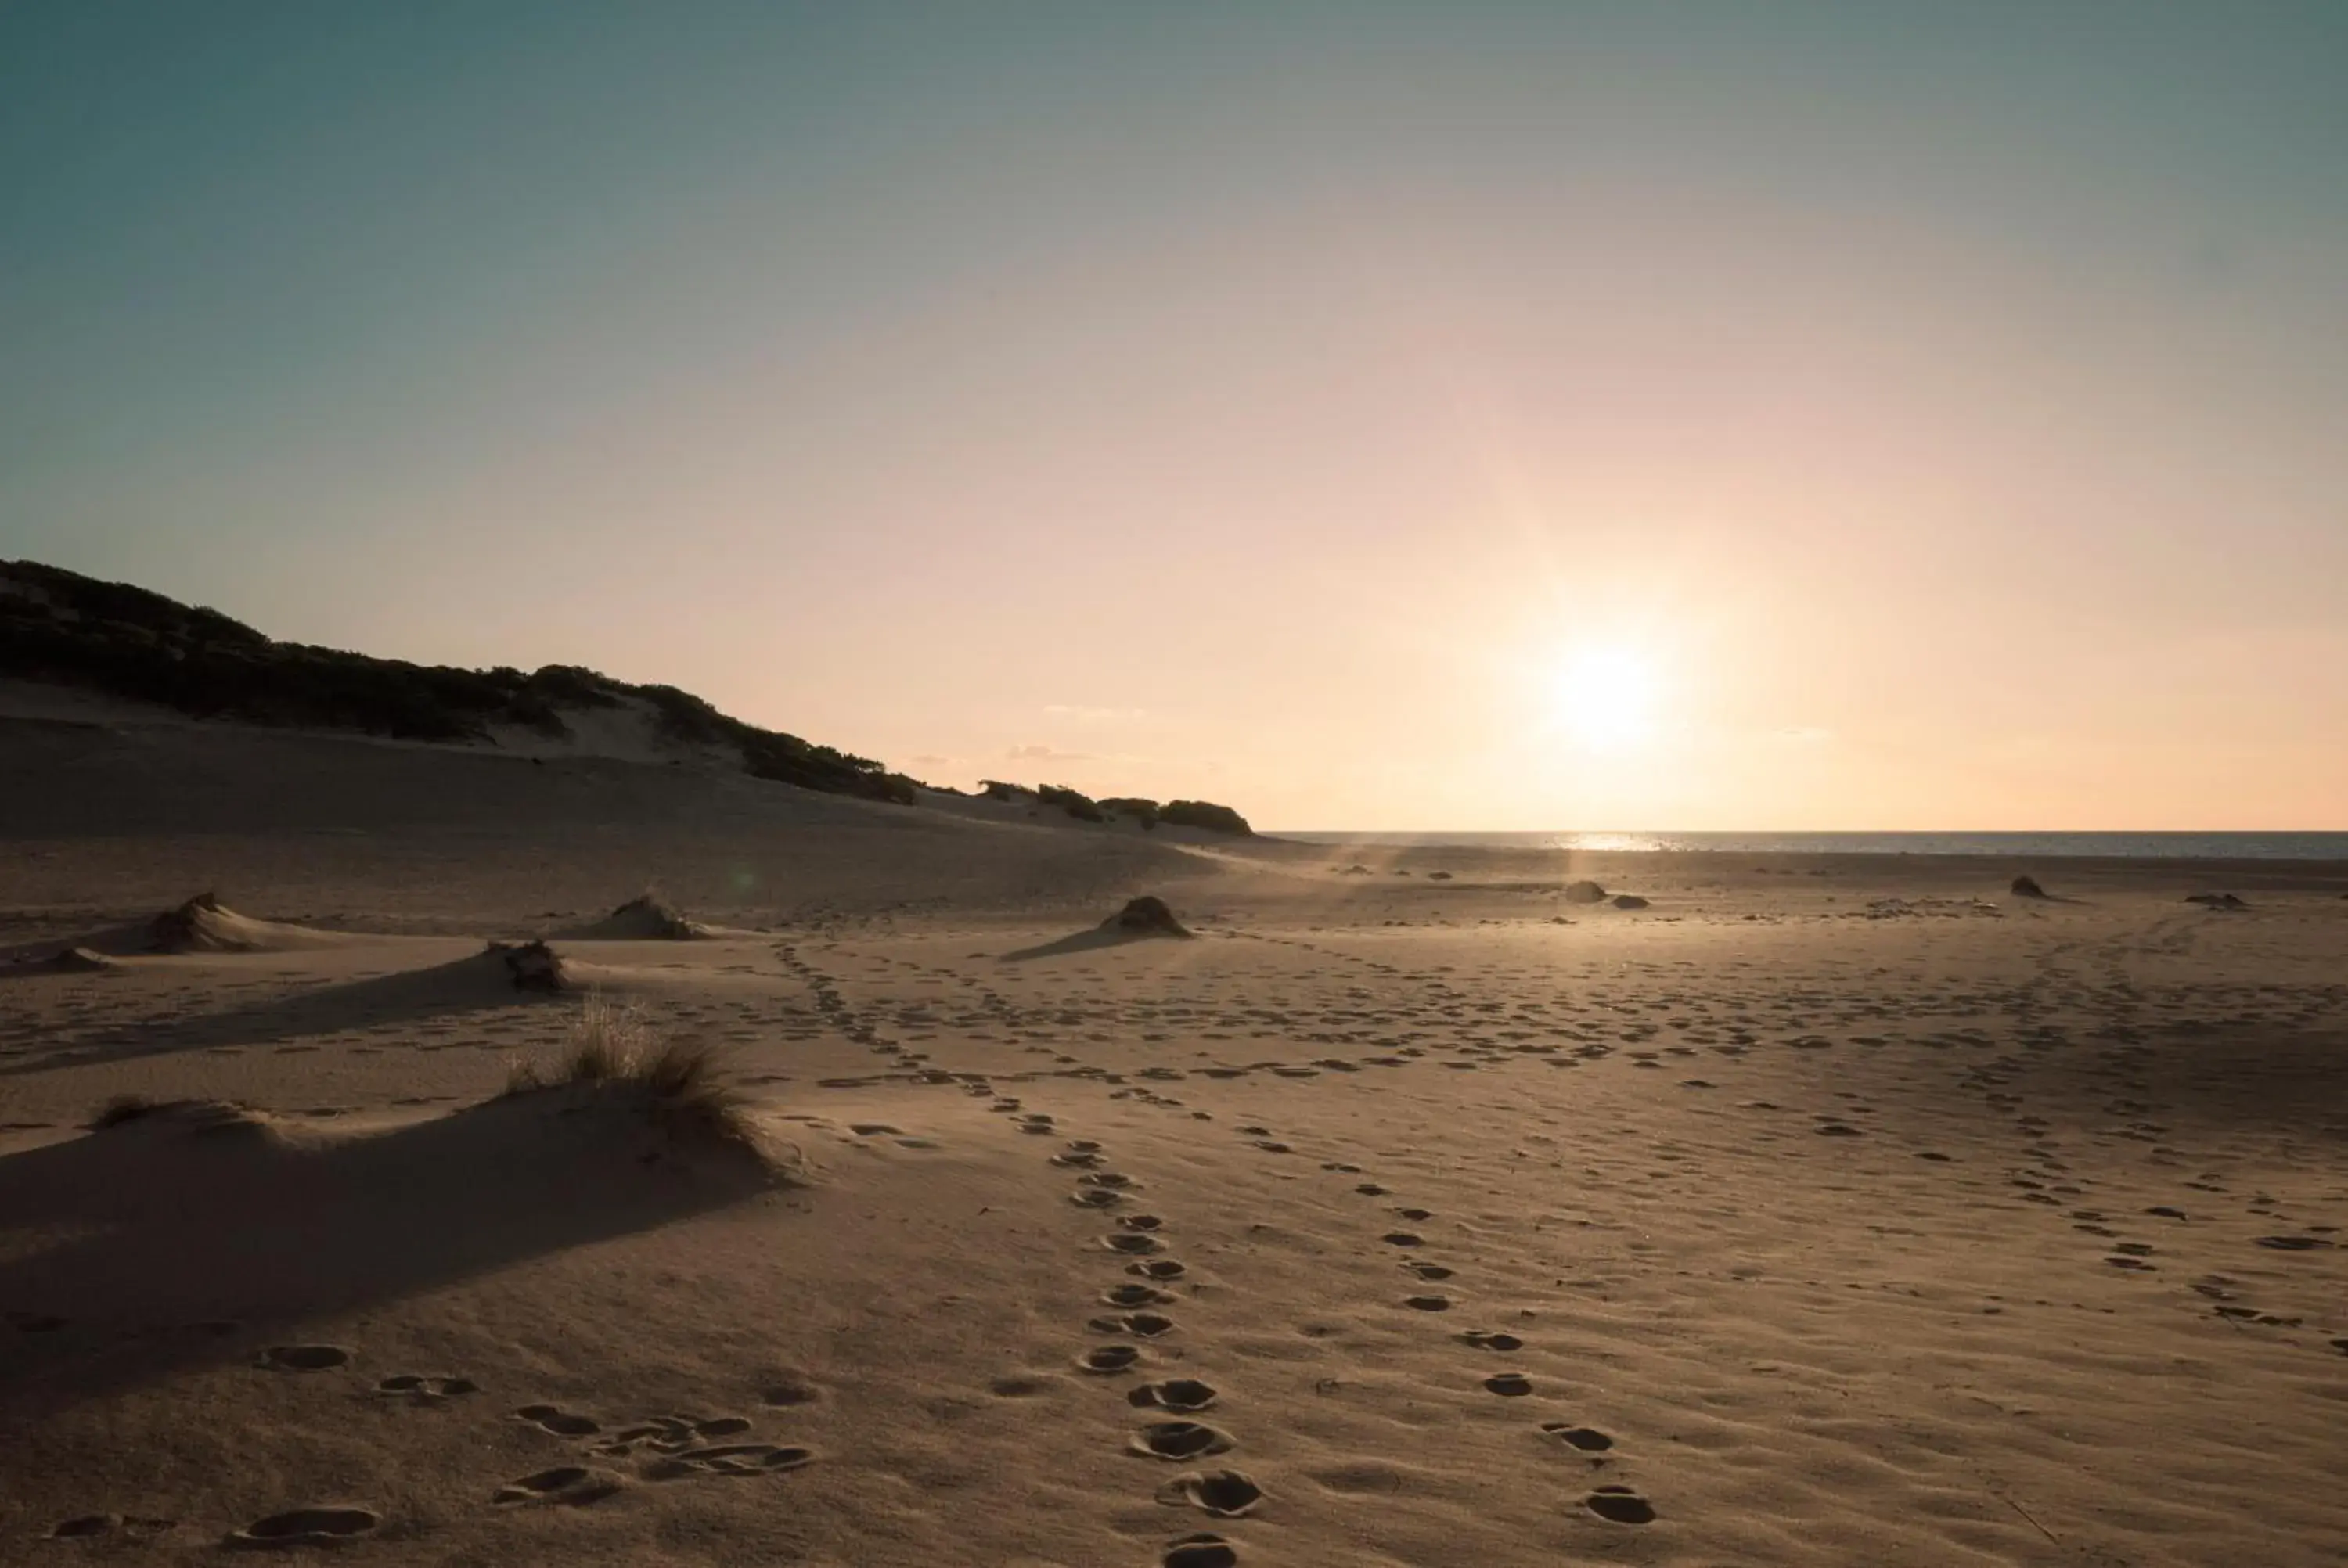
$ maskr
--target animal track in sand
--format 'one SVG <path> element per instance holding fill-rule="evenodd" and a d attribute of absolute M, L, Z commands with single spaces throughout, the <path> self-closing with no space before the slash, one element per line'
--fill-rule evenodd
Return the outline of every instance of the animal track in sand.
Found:
<path fill-rule="evenodd" d="M 1432 1212 L 1422 1208 L 1398 1208 L 1393 1211 L 1399 1218 L 1413 1222 L 1422 1222 L 1433 1217 Z"/>
<path fill-rule="evenodd" d="M 1101 1245 L 1109 1250 L 1122 1255 L 1138 1256 L 1164 1251 L 1165 1243 L 1154 1236 L 1144 1233 L 1122 1232 L 1101 1237 Z"/>
<path fill-rule="evenodd" d="M 1209 1471 L 1195 1471 L 1178 1476 L 1159 1490 L 1159 1501 L 1174 1506 L 1189 1504 L 1218 1517 L 1241 1518 L 1254 1509 L 1265 1497 L 1261 1488 L 1245 1473 L 1229 1469 Z"/>
<path fill-rule="evenodd" d="M 1147 1278 L 1162 1281 L 1179 1278 L 1187 1274 L 1187 1266 L 1176 1260 L 1164 1258 L 1151 1258 L 1128 1265 L 1127 1272 Z"/>
<path fill-rule="evenodd" d="M 1134 1451 L 1166 1460 L 1188 1460 L 1224 1452 L 1235 1446 L 1235 1440 L 1228 1433 L 1204 1423 L 1179 1419 L 1150 1422 L 1133 1436 L 1129 1445 Z"/>
<path fill-rule="evenodd" d="M 1523 1341 L 1515 1335 L 1498 1331 L 1468 1330 L 1458 1336 L 1464 1343 L 1481 1348 L 1510 1352 L 1522 1348 Z"/>
<path fill-rule="evenodd" d="M 1161 1559 L 1161 1568 L 1234 1568 L 1240 1560 L 1236 1547 L 1220 1536 L 1209 1533 L 1200 1533 L 1183 1537 L 1169 1544 Z"/>
<path fill-rule="evenodd" d="M 1078 1358 L 1078 1365 L 1082 1370 L 1096 1374 L 1113 1375 L 1130 1370 L 1139 1363 L 1142 1354 L 1138 1348 L 1126 1345 L 1097 1347 L 1087 1351 Z"/>
<path fill-rule="evenodd" d="M 1447 1311 L 1452 1304 L 1448 1297 L 1441 1295 L 1429 1294 L 1410 1296 L 1404 1298 L 1403 1305 L 1417 1310 L 1431 1312 Z"/>
<path fill-rule="evenodd" d="M 1098 1317 L 1089 1320 L 1088 1327 L 1097 1333 L 1128 1334 L 1146 1338 L 1160 1337 L 1172 1331 L 1177 1327 L 1171 1318 L 1159 1314 L 1146 1312 L 1136 1312 L 1112 1317 Z"/>
<path fill-rule="evenodd" d="M 1432 1282 L 1444 1280 L 1452 1277 L 1456 1271 L 1447 1266 L 1422 1260 L 1413 1260 L 1406 1263 L 1402 1266 L 1421 1279 Z"/>
<path fill-rule="evenodd" d="M 1424 1245 L 1424 1238 L 1416 1233 L 1397 1231 L 1384 1234 L 1380 1239 L 1389 1245 L 1401 1247 L 1410 1247 Z"/>
<path fill-rule="evenodd" d="M 1585 1501 L 1585 1506 L 1601 1517 L 1614 1522 L 1629 1524 L 1642 1524 L 1652 1522 L 1656 1516 L 1653 1507 L 1627 1486 L 1611 1485 L 1596 1488 Z"/>
<path fill-rule="evenodd" d="M 255 1366 L 273 1370 L 305 1372 L 329 1369 L 347 1365 L 352 1354 L 342 1347 L 322 1346 L 273 1346 L 261 1352 Z"/>
<path fill-rule="evenodd" d="M 1112 1207 L 1128 1201 L 1123 1193 L 1103 1188 L 1078 1188 L 1070 1194 L 1070 1202 L 1079 1206 L 1097 1209 Z"/>
<path fill-rule="evenodd" d="M 1521 1397 L 1532 1393 L 1532 1384 L 1526 1374 L 1509 1371 L 1492 1374 L 1483 1380 L 1483 1387 L 1490 1392 L 1504 1397 Z"/>
<path fill-rule="evenodd" d="M 1134 1214 L 1121 1217 L 1118 1222 L 1126 1229 L 1137 1231 L 1152 1232 L 1159 1230 L 1164 1223 L 1161 1217 L 1154 1214 Z"/>
<path fill-rule="evenodd" d="M 437 1377 L 411 1374 L 400 1374 L 386 1378 L 377 1383 L 374 1391 L 379 1395 L 408 1398 L 423 1403 L 479 1392 L 479 1385 L 468 1378 L 458 1377 Z"/>
<path fill-rule="evenodd" d="M 1561 1422 L 1548 1422 L 1541 1425 L 1542 1432 L 1578 1450 L 1587 1452 L 1601 1452 L 1612 1449 L 1613 1443 L 1612 1438 L 1595 1429 Z"/>
<path fill-rule="evenodd" d="M 518 1409 L 514 1413 L 517 1418 L 530 1422 L 557 1436 L 580 1437 L 592 1435 L 602 1430 L 600 1423 L 588 1417 L 566 1412 L 551 1404 L 533 1404 Z"/>
<path fill-rule="evenodd" d="M 561 1466 L 542 1471 L 504 1485 L 492 1494 L 491 1503 L 502 1506 L 530 1502 L 578 1506 L 589 1505 L 618 1491 L 623 1484 L 615 1474 L 582 1466 Z"/>
<path fill-rule="evenodd" d="M 1364 1183 L 1356 1185 L 1354 1190 L 1360 1194 L 1369 1196 L 1386 1195 L 1389 1190 L 1376 1183 Z"/>
<path fill-rule="evenodd" d="M 1218 1399 L 1218 1391 L 1207 1383 L 1195 1378 L 1169 1378 L 1141 1385 L 1128 1391 L 1128 1402 L 1138 1408 L 1154 1408 L 1180 1412 L 1197 1411 L 1210 1408 Z"/>
<path fill-rule="evenodd" d="M 370 1509 L 355 1505 L 297 1509 L 264 1517 L 228 1535 L 226 1544 L 238 1547 L 285 1547 L 335 1544 L 371 1533 L 381 1525 L 381 1516 Z"/>

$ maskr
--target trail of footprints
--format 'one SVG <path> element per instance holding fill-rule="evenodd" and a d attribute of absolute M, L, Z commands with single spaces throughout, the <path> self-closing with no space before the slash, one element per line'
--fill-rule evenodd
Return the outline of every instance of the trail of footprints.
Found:
<path fill-rule="evenodd" d="M 1148 1344 L 1177 1330 L 1175 1319 L 1163 1310 L 1178 1300 L 1165 1286 L 1186 1276 L 1188 1266 L 1166 1255 L 1166 1220 L 1155 1214 L 1121 1211 L 1140 1189 L 1129 1176 L 1106 1168 L 1107 1153 L 1097 1140 L 1066 1139 L 1048 1161 L 1076 1174 L 1069 1201 L 1088 1210 L 1117 1211 L 1117 1228 L 1099 1238 L 1101 1250 L 1125 1260 L 1125 1280 L 1108 1285 L 1099 1300 L 1111 1310 L 1091 1317 L 1086 1327 L 1111 1342 L 1091 1346 L 1076 1359 L 1080 1370 L 1103 1378 L 1142 1376 L 1151 1371 Z M 1220 1391 L 1200 1378 L 1159 1377 L 1128 1389 L 1128 1404 L 1149 1415 L 1128 1440 L 1134 1453 L 1186 1464 L 1223 1455 L 1239 1444 L 1231 1431 L 1199 1418 L 1220 1405 Z M 1187 1470 L 1158 1489 L 1159 1501 L 1198 1509 L 1220 1520 L 1244 1520 L 1267 1500 L 1264 1490 L 1241 1470 Z M 1169 1542 L 1160 1557 L 1161 1568 L 1232 1568 L 1241 1560 L 1238 1541 L 1216 1532 L 1197 1532 Z M 1590 1513 L 1614 1523 L 1641 1526 L 1658 1518 L 1653 1504 L 1628 1484 L 1595 1483 L 1581 1501 Z M 1540 1422 L 1542 1438 L 1601 1469 L 1610 1463 L 1614 1440 L 1597 1429 L 1566 1419 Z M 1418 1232 L 1397 1228 L 1383 1235 L 1385 1244 L 1411 1254 L 1400 1266 L 1422 1285 L 1450 1280 L 1456 1270 L 1416 1254 L 1426 1240 Z M 1054 1115 L 1025 1111 L 1018 1099 L 1002 1095 L 991 1106 L 1026 1134 L 1058 1137 L 1065 1131 Z M 1529 1374 L 1507 1367 L 1484 1375 L 1480 1385 L 1497 1398 L 1526 1398 L 1537 1392 Z M 1504 1356 L 1523 1348 L 1523 1339 L 1504 1331 L 1468 1328 L 1455 1337 L 1471 1349 Z M 1265 1153 L 1284 1154 L 1294 1151 L 1262 1125 L 1245 1125 L 1234 1131 Z M 1446 1293 L 1405 1294 L 1402 1306 L 1428 1313 L 1447 1312 L 1454 1304 Z M 1391 1208 L 1396 1218 L 1414 1224 L 1434 1218 L 1431 1211 L 1405 1204 Z M 1367 1198 L 1392 1195 L 1375 1181 L 1363 1180 L 1354 1190 Z M 1360 1166 L 1332 1161 L 1323 1170 L 1361 1176 Z"/>
<path fill-rule="evenodd" d="M 1601 1519 L 1625 1525 L 1643 1525 L 1658 1518 L 1654 1507 L 1632 1487 L 1615 1482 L 1594 1485 L 1583 1499 L 1583 1507 Z M 1602 1470 L 1615 1443 L 1609 1435 L 1594 1428 L 1565 1420 L 1548 1420 L 1539 1424 L 1544 1438 L 1589 1460 L 1593 1470 Z M 1447 1282 L 1457 1271 L 1419 1254 L 1426 1240 L 1418 1231 L 1398 1227 L 1383 1233 L 1381 1242 L 1405 1254 L 1400 1269 L 1420 1284 Z M 1519 1336 L 1493 1329 L 1470 1328 L 1457 1333 L 1456 1339 L 1469 1349 L 1508 1356 L 1525 1348 Z M 1531 1397 L 1538 1391 L 1530 1374 L 1505 1367 L 1484 1375 L 1481 1387 L 1495 1397 L 1512 1399 Z M 1448 1293 L 1423 1291 L 1402 1295 L 1398 1302 L 1404 1307 L 1430 1314 L 1448 1312 L 1456 1303 Z M 1288 1146 L 1274 1140 L 1267 1127 L 1250 1125 L 1235 1130 L 1266 1152 L 1287 1153 Z M 1431 1211 L 1406 1204 L 1388 1208 L 1395 1217 L 1413 1225 L 1435 1218 Z M 1356 1194 L 1372 1199 L 1392 1197 L 1389 1188 L 1366 1178 L 1354 1185 Z M 1324 1162 L 1322 1168 L 1334 1174 L 1363 1176 L 1362 1167 L 1344 1162 Z"/>
<path fill-rule="evenodd" d="M 1154 1214 L 1125 1211 L 1140 1187 L 1129 1176 L 1106 1168 L 1107 1153 L 1097 1140 L 1070 1139 L 1048 1158 L 1054 1166 L 1076 1173 L 1070 1201 L 1082 1208 L 1117 1213 L 1117 1228 L 1099 1237 L 1100 1252 L 1123 1262 L 1123 1279 L 1107 1284 L 1097 1299 L 1107 1310 L 1088 1319 L 1086 1329 L 1109 1342 L 1093 1345 L 1076 1358 L 1080 1371 L 1104 1378 L 1147 1375 L 1152 1368 L 1147 1345 L 1176 1331 L 1177 1322 L 1165 1310 L 1178 1300 L 1168 1286 L 1187 1276 L 1187 1265 L 1166 1255 L 1166 1220 Z M 1145 1417 L 1127 1440 L 1132 1452 L 1172 1463 L 1190 1463 L 1228 1453 L 1239 1441 L 1228 1430 L 1199 1418 L 1219 1406 L 1220 1390 L 1198 1378 L 1164 1377 L 1146 1379 L 1126 1389 L 1127 1402 Z M 1243 1520 L 1266 1499 L 1262 1489 L 1241 1470 L 1218 1468 L 1186 1470 L 1163 1484 L 1155 1494 L 1162 1504 L 1191 1507 L 1220 1520 Z M 1241 1561 L 1239 1542 L 1214 1531 L 1185 1533 L 1164 1546 L 1161 1568 L 1231 1568 Z M 1063 1132 L 1054 1116 L 1024 1111 L 1018 1099 L 1001 1096 L 991 1108 L 1012 1118 L 1022 1132 L 1055 1137 Z"/>
<path fill-rule="evenodd" d="M 754 1421 L 742 1416 L 655 1415 L 617 1427 L 551 1403 L 532 1403 L 513 1410 L 510 1417 L 555 1438 L 582 1445 L 582 1460 L 538 1470 L 492 1490 L 489 1504 L 501 1509 L 528 1504 L 589 1505 L 613 1495 L 628 1484 L 623 1463 L 640 1480 L 661 1481 L 697 1476 L 740 1478 L 798 1470 L 817 1457 L 808 1447 L 762 1441 L 751 1436 Z M 374 1507 L 345 1502 L 299 1507 L 263 1517 L 227 1533 L 225 1546 L 279 1548 L 336 1544 L 372 1535 L 384 1521 Z M 477 1381 L 459 1376 L 396 1373 L 374 1382 L 374 1396 L 419 1405 L 438 1405 L 483 1392 Z M 327 1345 L 285 1345 L 263 1348 L 251 1363 L 257 1369 L 297 1376 L 349 1369 L 356 1358 L 347 1348 Z M 179 1528 L 178 1520 L 94 1514 L 61 1521 L 47 1532 L 48 1539 L 108 1538 L 129 1540 L 164 1534 Z M 764 1401 L 775 1409 L 804 1404 L 816 1396 L 811 1387 L 793 1381 L 767 1390 Z"/>

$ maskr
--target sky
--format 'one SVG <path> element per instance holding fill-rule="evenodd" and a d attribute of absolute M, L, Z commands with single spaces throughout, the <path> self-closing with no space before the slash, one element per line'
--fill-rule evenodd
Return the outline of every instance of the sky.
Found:
<path fill-rule="evenodd" d="M 1543 4 L 822 4 L 15 0 L 0 8 L 0 552 L 149 587 L 292 639 L 457 665 L 582 663 L 965 788 L 981 777 L 1229 802 L 1266 827 L 1429 829 L 2343 828 L 2348 814 L 2348 6 L 2334 0 Z"/>

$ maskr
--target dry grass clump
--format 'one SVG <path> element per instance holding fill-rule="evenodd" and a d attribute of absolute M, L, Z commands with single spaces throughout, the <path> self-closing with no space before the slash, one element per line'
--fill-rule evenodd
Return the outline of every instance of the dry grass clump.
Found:
<path fill-rule="evenodd" d="M 600 1095 L 623 1096 L 650 1120 L 680 1139 L 714 1142 L 763 1152 L 763 1141 L 749 1110 L 749 1101 L 729 1079 L 717 1050 L 701 1042 L 658 1039 L 639 1012 L 591 993 L 572 1023 L 567 1053 L 551 1076 L 529 1061 L 518 1061 L 510 1068 L 506 1091 L 509 1096 L 570 1088 Z"/>
<path fill-rule="evenodd" d="M 119 1093 L 108 1099 L 85 1125 L 93 1134 L 142 1122 L 173 1125 L 199 1133 L 229 1132 L 267 1133 L 267 1119 L 247 1108 L 232 1102 L 197 1099 L 158 1100 L 139 1093 Z"/>

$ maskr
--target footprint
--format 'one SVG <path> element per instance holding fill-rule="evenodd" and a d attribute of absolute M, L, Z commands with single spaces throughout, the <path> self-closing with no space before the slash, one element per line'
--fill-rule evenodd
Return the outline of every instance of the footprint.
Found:
<path fill-rule="evenodd" d="M 1456 1271 L 1447 1266 L 1424 1261 L 1414 1260 L 1402 1266 L 1408 1271 L 1422 1279 L 1429 1281 L 1440 1281 L 1453 1276 Z"/>
<path fill-rule="evenodd" d="M 770 1386 L 763 1391 L 761 1398 L 767 1405 L 779 1407 L 793 1407 L 815 1402 L 820 1396 L 818 1389 L 810 1382 L 795 1378 L 787 1378 Z"/>
<path fill-rule="evenodd" d="M 1404 1299 L 1404 1305 L 1421 1311 L 1437 1312 L 1448 1310 L 1452 1304 L 1447 1296 L 1430 1294 L 1407 1296 Z"/>
<path fill-rule="evenodd" d="M 1162 1459 L 1181 1460 L 1226 1452 L 1235 1445 L 1235 1440 L 1220 1430 L 1206 1424 L 1186 1420 L 1169 1420 L 1149 1423 L 1132 1437 L 1130 1446 L 1134 1451 Z"/>
<path fill-rule="evenodd" d="M 1593 1429 L 1560 1422 L 1542 1423 L 1541 1431 L 1581 1451 L 1598 1452 L 1608 1450 L 1613 1446 L 1613 1440 L 1607 1435 Z"/>
<path fill-rule="evenodd" d="M 1414 1233 L 1400 1231 L 1385 1233 L 1380 1239 L 1389 1245 L 1403 1247 L 1409 1247 L 1423 1245 L 1423 1237 Z"/>
<path fill-rule="evenodd" d="M 89 1538 L 119 1533 L 132 1538 L 161 1534 L 176 1527 L 177 1520 L 108 1514 L 97 1514 L 62 1521 L 52 1527 L 45 1538 L 57 1540 Z"/>
<path fill-rule="evenodd" d="M 582 1466 L 561 1466 L 537 1472 L 499 1488 L 490 1500 L 498 1505 L 534 1502 L 579 1506 L 590 1505 L 618 1491 L 623 1484 L 616 1475 Z"/>
<path fill-rule="evenodd" d="M 777 1472 L 803 1467 L 815 1458 L 813 1450 L 805 1447 L 749 1443 L 694 1449 L 661 1461 L 646 1472 L 654 1479 L 673 1479 L 692 1473 L 745 1476 Z"/>
<path fill-rule="evenodd" d="M 994 1379 L 988 1386 L 988 1392 L 1001 1398 L 1029 1398 L 1046 1392 L 1052 1386 L 1052 1380 L 1045 1378 L 1023 1375 L 1015 1375 Z"/>
<path fill-rule="evenodd" d="M 1187 1503 L 1219 1517 L 1241 1518 L 1254 1509 L 1265 1497 L 1262 1490 L 1251 1478 L 1237 1471 L 1189 1471 L 1168 1482 L 1157 1494 L 1160 1501 L 1173 1506 Z"/>
<path fill-rule="evenodd" d="M 1528 1377 L 1521 1373 L 1510 1371 L 1493 1374 L 1484 1379 L 1483 1386 L 1490 1392 L 1504 1397 L 1519 1397 L 1529 1395 L 1532 1391 L 1532 1386 Z"/>
<path fill-rule="evenodd" d="M 1519 1337 L 1505 1332 L 1475 1330 L 1463 1332 L 1459 1337 L 1465 1342 L 1475 1347 L 1499 1351 L 1513 1351 L 1522 1348 L 1523 1342 Z"/>
<path fill-rule="evenodd" d="M 1079 1206 L 1098 1209 L 1111 1207 L 1127 1201 L 1124 1194 L 1114 1190 L 1096 1188 L 1079 1188 L 1071 1194 L 1069 1201 Z"/>
<path fill-rule="evenodd" d="M 1169 1544 L 1161 1559 L 1161 1568 L 1234 1568 L 1239 1560 L 1237 1548 L 1222 1537 L 1210 1533 L 1200 1533 L 1183 1537 Z"/>
<path fill-rule="evenodd" d="M 1161 1252 L 1165 1249 L 1165 1242 L 1145 1233 L 1128 1232 L 1111 1235 L 1101 1238 L 1102 1245 L 1110 1251 L 1130 1256 L 1147 1255 Z"/>
<path fill-rule="evenodd" d="M 479 1386 L 470 1379 L 458 1377 L 436 1377 L 410 1374 L 403 1374 L 386 1378 L 376 1386 L 375 1392 L 380 1395 L 407 1397 L 422 1402 L 479 1392 Z"/>
<path fill-rule="evenodd" d="M 263 1350 L 256 1359 L 255 1365 L 266 1369 L 305 1372 L 329 1369 L 345 1365 L 351 1360 L 351 1352 L 337 1347 L 318 1345 L 273 1347 Z"/>
<path fill-rule="evenodd" d="M 1101 1299 L 1105 1304 L 1120 1307 L 1136 1307 L 1170 1304 L 1176 1298 L 1169 1293 L 1141 1283 L 1112 1286 L 1102 1294 Z"/>
<path fill-rule="evenodd" d="M 1114 1317 L 1102 1317 L 1092 1318 L 1087 1326 L 1095 1332 L 1116 1334 L 1130 1334 L 1139 1337 L 1156 1337 L 1170 1332 L 1177 1327 L 1171 1318 L 1160 1314 L 1147 1312 L 1135 1312 Z"/>
<path fill-rule="evenodd" d="M 1138 1364 L 1142 1354 L 1139 1348 L 1132 1346 L 1117 1345 L 1100 1347 L 1088 1350 L 1078 1360 L 1078 1367 L 1088 1372 L 1106 1375 L 1121 1373 L 1131 1369 Z"/>
<path fill-rule="evenodd" d="M 1129 1264 L 1126 1272 L 1151 1279 L 1163 1281 L 1182 1277 L 1187 1272 L 1187 1266 L 1175 1259 L 1155 1258 Z"/>
<path fill-rule="evenodd" d="M 600 1423 L 590 1418 L 566 1412 L 552 1405 L 534 1404 L 518 1409 L 514 1413 L 518 1418 L 532 1422 L 550 1433 L 565 1437 L 582 1437 L 594 1434 L 601 1430 Z"/>
<path fill-rule="evenodd" d="M 1422 1208 L 1399 1208 L 1393 1211 L 1399 1218 L 1415 1223 L 1423 1222 L 1433 1217 L 1432 1211 Z"/>
<path fill-rule="evenodd" d="M 1364 1183 L 1356 1185 L 1354 1191 L 1359 1194 L 1370 1196 L 1386 1195 L 1389 1190 L 1375 1183 Z"/>
<path fill-rule="evenodd" d="M 1619 1523 L 1642 1524 L 1651 1522 L 1657 1516 L 1653 1507 L 1628 1486 L 1611 1485 L 1596 1488 L 1586 1500 L 1586 1506 L 1604 1519 Z"/>
<path fill-rule="evenodd" d="M 1132 1389 L 1128 1396 L 1129 1403 L 1138 1408 L 1155 1408 L 1181 1412 L 1192 1412 L 1210 1408 L 1218 1399 L 1218 1391 L 1206 1382 L 1191 1378 L 1172 1378 L 1145 1384 Z"/>
<path fill-rule="evenodd" d="M 1153 1232 L 1161 1228 L 1164 1223 L 1160 1216 L 1144 1214 L 1122 1216 L 1118 1221 L 1120 1225 L 1129 1230 Z"/>
<path fill-rule="evenodd" d="M 304 1508 L 267 1516 L 229 1534 L 225 1543 L 232 1547 L 286 1547 L 335 1544 L 371 1533 L 381 1525 L 381 1516 L 369 1508 L 353 1506 Z"/>

